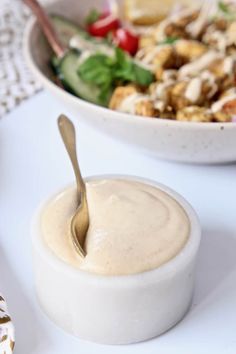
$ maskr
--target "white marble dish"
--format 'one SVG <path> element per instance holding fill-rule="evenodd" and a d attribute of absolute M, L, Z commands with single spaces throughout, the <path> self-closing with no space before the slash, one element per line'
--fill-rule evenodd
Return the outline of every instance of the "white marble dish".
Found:
<path fill-rule="evenodd" d="M 51 52 L 46 44 L 42 39 L 41 32 L 34 19 L 28 25 L 25 33 L 24 42 L 25 57 L 31 70 L 39 81 L 73 113 L 78 120 L 83 119 L 95 128 L 99 129 L 113 137 L 123 141 L 159 158 L 184 162 L 201 163 L 220 163 L 236 161 L 236 123 L 204 123 L 182 122 L 170 120 L 141 117 L 113 111 L 87 102 L 80 99 L 67 92 L 59 87 L 53 82 L 48 62 L 51 54 Z M 85 15 L 94 5 L 94 0 L 80 1 L 75 3 L 74 0 L 58 0 L 49 6 L 47 11 L 62 14 L 82 24 Z M 100 7 L 104 0 L 97 0 L 96 7 Z"/>
<path fill-rule="evenodd" d="M 177 193 L 158 183 L 149 180 L 133 177 L 109 176 L 91 177 L 86 180 L 114 178 L 119 178 L 139 181 L 157 187 L 171 195 L 184 209 L 190 221 L 190 234 L 189 239 L 180 253 L 170 261 L 156 269 L 137 274 L 121 276 L 102 276 L 79 270 L 61 261 L 49 248 L 44 241 L 40 221 L 40 217 L 44 207 L 49 201 L 45 203 L 37 210 L 32 226 L 33 254 L 36 290 L 39 301 L 44 312 L 58 325 L 70 333 L 83 339 L 106 344 L 127 344 L 142 341 L 160 335 L 181 320 L 189 308 L 193 294 L 196 259 L 199 247 L 201 232 L 198 218 L 190 205 Z"/>

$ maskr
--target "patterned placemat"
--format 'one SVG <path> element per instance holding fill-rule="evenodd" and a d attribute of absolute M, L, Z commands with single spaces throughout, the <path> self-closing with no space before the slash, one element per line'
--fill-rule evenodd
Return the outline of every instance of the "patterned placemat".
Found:
<path fill-rule="evenodd" d="M 25 64 L 23 55 L 22 44 L 23 33 L 27 22 L 30 16 L 29 10 L 23 5 L 21 0 L 0 0 L 0 117 L 7 113 L 19 104 L 25 99 L 29 97 L 41 89 L 41 86 L 33 77 Z"/>

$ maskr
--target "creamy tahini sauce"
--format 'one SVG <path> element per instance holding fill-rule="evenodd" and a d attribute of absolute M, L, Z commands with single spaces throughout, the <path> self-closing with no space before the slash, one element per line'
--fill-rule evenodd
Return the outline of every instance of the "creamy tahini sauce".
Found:
<path fill-rule="evenodd" d="M 188 240 L 190 229 L 189 220 L 184 210 L 174 199 L 164 192 L 152 186 L 137 182 L 113 179 L 90 182 L 86 184 L 90 220 L 90 224 L 86 240 L 86 248 L 87 254 L 84 259 L 80 258 L 73 247 L 70 234 L 70 220 L 76 208 L 75 190 L 70 188 L 49 203 L 44 209 L 41 219 L 41 225 L 45 243 L 63 261 L 77 268 L 94 273 L 106 275 L 121 275 L 141 272 L 156 268 L 172 259 L 180 252 Z"/>
<path fill-rule="evenodd" d="M 215 30 L 217 31 L 215 31 L 213 32 L 211 38 L 212 40 L 216 41 L 216 45 L 218 50 L 223 53 L 225 53 L 228 45 L 226 36 L 224 32 Z"/>
<path fill-rule="evenodd" d="M 69 42 L 70 48 L 71 48 L 79 50 L 79 51 L 88 53 L 91 55 L 98 52 L 109 56 L 114 56 L 114 49 L 105 44 L 101 40 L 101 42 L 96 43 L 92 41 L 89 41 L 85 39 L 79 35 L 74 35 L 70 40 L 70 44 Z"/>
<path fill-rule="evenodd" d="M 193 38 L 197 38 L 200 35 L 208 21 L 209 21 L 209 16 L 213 8 L 214 5 L 215 7 L 214 3 L 205 1 L 207 2 L 204 2 L 202 7 L 196 20 L 187 25 L 187 30 Z"/>
<path fill-rule="evenodd" d="M 212 104 L 211 109 L 213 113 L 220 111 L 221 111 L 225 104 L 231 101 L 236 100 L 236 93 L 235 91 L 233 92 L 232 90 L 232 93 L 230 93 L 227 95 L 223 97 L 219 100 Z"/>
<path fill-rule="evenodd" d="M 134 93 L 128 96 L 123 99 L 120 105 L 117 109 L 118 111 L 126 113 L 135 114 L 136 108 L 136 104 L 141 101 L 150 100 L 150 97 L 147 95 L 140 93 Z"/>
<path fill-rule="evenodd" d="M 157 55 L 164 49 L 169 47 L 170 48 L 172 47 L 168 44 L 161 44 L 159 45 L 150 47 L 150 48 L 141 48 L 136 54 L 136 62 L 141 63 L 145 67 L 152 71 L 155 71 L 155 66 L 153 63 L 154 60 Z"/>
<path fill-rule="evenodd" d="M 167 89 L 175 83 L 175 81 L 171 80 L 170 80 L 156 84 L 155 90 L 154 91 L 152 95 L 152 98 L 155 99 L 163 100 L 165 103 L 167 100 Z"/>
<path fill-rule="evenodd" d="M 165 19 L 159 23 L 159 24 L 156 31 L 155 36 L 157 41 L 160 42 L 166 39 L 166 34 L 165 32 L 168 25 L 172 23 L 172 22 L 171 18 L 167 18 Z"/>
<path fill-rule="evenodd" d="M 159 23 L 156 31 L 155 36 L 158 42 L 162 41 L 166 39 L 166 30 L 167 26 L 178 21 L 179 20 L 187 16 L 192 15 L 195 11 L 195 9 L 193 8 L 183 8 L 185 9 L 181 9 L 177 12 L 172 14 L 168 17 Z"/>
<path fill-rule="evenodd" d="M 231 30 L 229 26 L 228 31 L 222 31 L 218 30 L 214 24 L 210 25 L 203 37 L 203 39 L 206 43 L 213 42 L 214 42 L 217 49 L 224 54 L 225 54 L 227 47 L 228 47 L 235 44 L 235 30 Z M 231 26 L 235 26 L 235 22 L 234 21 L 231 25 Z"/>
<path fill-rule="evenodd" d="M 201 57 L 194 61 L 183 66 L 179 69 L 179 73 L 178 73 L 180 78 L 188 76 L 192 76 L 197 74 L 201 71 L 208 68 L 209 65 L 215 60 L 223 58 L 223 57 L 222 53 L 219 53 L 215 51 L 211 50 L 201 56 Z"/>
<path fill-rule="evenodd" d="M 218 85 L 216 84 L 216 80 L 215 75 L 207 70 L 204 70 L 200 75 L 201 79 L 205 82 L 207 83 L 210 88 L 209 92 L 207 92 L 206 97 L 208 98 L 212 98 L 214 96 L 218 89 Z"/>
<path fill-rule="evenodd" d="M 228 46 L 235 45 L 236 43 L 235 32 L 236 34 L 236 25 L 234 21 L 229 27 L 226 33 L 225 33 L 227 44 Z"/>
<path fill-rule="evenodd" d="M 161 112 L 165 112 L 164 111 L 166 107 L 166 103 L 165 102 L 160 100 L 156 100 L 155 102 L 154 100 L 154 107 Z"/>
<path fill-rule="evenodd" d="M 223 62 L 223 70 L 226 75 L 231 75 L 234 71 L 235 62 L 235 58 L 233 57 L 226 57 Z"/>
<path fill-rule="evenodd" d="M 214 95 L 217 91 L 218 87 L 216 84 L 215 80 L 215 76 L 211 73 L 206 70 L 201 73 L 200 72 L 200 76 L 192 79 L 190 81 L 186 88 L 185 95 L 185 96 L 189 101 L 193 103 L 197 103 L 200 97 L 201 97 L 203 85 L 205 83 L 207 83 L 209 87 L 209 92 L 206 93 L 206 97 L 209 98 L 213 97 Z"/>
<path fill-rule="evenodd" d="M 190 102 L 195 103 L 199 100 L 201 94 L 202 88 L 202 80 L 199 78 L 193 78 L 189 83 L 187 87 L 185 92 L 185 96 Z"/>
<path fill-rule="evenodd" d="M 175 82 L 177 75 L 177 70 L 173 69 L 166 69 L 168 70 L 164 70 L 162 75 L 162 79 L 165 83 L 165 81 L 169 81 L 173 80 L 171 81 Z"/>

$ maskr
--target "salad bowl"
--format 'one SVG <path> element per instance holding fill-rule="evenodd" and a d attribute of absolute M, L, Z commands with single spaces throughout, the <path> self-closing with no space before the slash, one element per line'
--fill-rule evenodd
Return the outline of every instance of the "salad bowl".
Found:
<path fill-rule="evenodd" d="M 26 28 L 24 38 L 24 53 L 28 65 L 37 80 L 61 102 L 78 120 L 82 120 L 93 127 L 143 152 L 158 158 L 182 162 L 193 163 L 223 163 L 236 161 L 236 122 L 218 123 L 184 122 L 167 119 L 143 117 L 111 110 L 83 100 L 66 91 L 55 83 L 52 71 L 49 64 L 52 52 L 45 40 L 39 27 L 35 19 L 31 19 Z M 65 16 L 70 19 L 79 24 L 83 24 L 85 17 L 95 4 L 93 0 L 81 1 L 75 2 L 72 0 L 57 0 L 45 8 L 50 13 L 54 13 Z M 96 8 L 103 8 L 104 1 L 98 0 L 96 3 Z"/>

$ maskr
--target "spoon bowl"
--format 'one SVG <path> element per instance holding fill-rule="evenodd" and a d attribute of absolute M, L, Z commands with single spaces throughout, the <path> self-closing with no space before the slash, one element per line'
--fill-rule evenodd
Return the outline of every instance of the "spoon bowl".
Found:
<path fill-rule="evenodd" d="M 77 251 L 80 255 L 80 256 L 85 257 L 86 253 L 84 249 L 84 245 L 86 237 L 87 232 L 89 225 L 88 210 L 86 198 L 85 199 L 85 200 L 78 205 L 76 212 L 72 218 L 70 228 L 71 228 L 71 232 L 73 243 Z"/>

